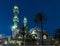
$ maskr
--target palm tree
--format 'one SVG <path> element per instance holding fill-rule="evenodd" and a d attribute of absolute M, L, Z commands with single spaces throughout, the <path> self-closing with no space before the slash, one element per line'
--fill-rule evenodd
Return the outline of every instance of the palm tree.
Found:
<path fill-rule="evenodd" d="M 58 28 L 55 33 L 55 37 L 54 38 L 59 41 L 60 44 L 60 28 Z"/>
<path fill-rule="evenodd" d="M 21 28 L 19 29 L 21 29 L 20 33 L 22 34 L 23 38 L 23 42 L 24 46 L 25 46 L 25 37 L 24 37 L 26 33 L 27 28 L 25 27 L 23 26 L 25 25 L 21 26 Z"/>
<path fill-rule="evenodd" d="M 42 13 L 38 13 L 35 18 L 36 19 L 34 19 L 36 24 L 39 24 L 37 25 L 41 27 L 41 32 L 42 30 L 41 34 L 42 32 L 42 46 L 43 44 L 43 22 L 45 21 L 45 17 Z"/>

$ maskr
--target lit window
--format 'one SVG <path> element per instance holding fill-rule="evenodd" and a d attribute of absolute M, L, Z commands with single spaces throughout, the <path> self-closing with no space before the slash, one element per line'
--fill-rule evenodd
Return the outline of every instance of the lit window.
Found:
<path fill-rule="evenodd" d="M 45 35 L 43 35 L 43 39 L 47 39 L 47 36 Z"/>
<path fill-rule="evenodd" d="M 4 44 L 8 44 L 8 42 L 6 40 Z"/>

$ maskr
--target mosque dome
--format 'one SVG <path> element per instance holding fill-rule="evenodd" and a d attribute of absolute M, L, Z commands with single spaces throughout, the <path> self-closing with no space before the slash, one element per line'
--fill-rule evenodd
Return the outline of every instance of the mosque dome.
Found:
<path fill-rule="evenodd" d="M 33 29 L 30 29 L 29 33 L 32 34 L 36 34 L 37 35 L 36 39 L 40 39 L 40 29 L 36 28 L 31 28 Z"/>
<path fill-rule="evenodd" d="M 36 34 L 37 35 L 36 39 L 41 39 L 42 35 L 42 31 L 38 28 L 33 28 L 31 29 L 30 29 L 29 33 L 32 34 Z M 43 33 L 43 39 L 47 39 L 48 35 L 44 30 Z"/>

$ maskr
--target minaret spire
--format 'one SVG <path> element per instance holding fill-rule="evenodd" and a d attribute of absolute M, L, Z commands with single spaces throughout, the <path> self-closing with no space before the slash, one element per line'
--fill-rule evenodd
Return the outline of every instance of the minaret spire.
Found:
<path fill-rule="evenodd" d="M 12 35 L 15 39 L 16 34 L 20 31 L 16 28 L 18 28 L 18 24 L 19 20 L 18 16 L 19 12 L 19 9 L 17 5 L 15 5 L 13 11 L 14 15 L 13 20 L 14 24 L 12 28 L 13 32 L 12 30 Z"/>
<path fill-rule="evenodd" d="M 13 29 L 14 29 L 18 27 L 19 18 L 18 20 L 19 9 L 17 5 L 15 5 L 13 11 L 14 15 L 13 22 L 14 22 Z"/>
<path fill-rule="evenodd" d="M 24 27 L 28 26 L 27 25 L 27 18 L 25 16 L 23 22 L 24 23 Z"/>

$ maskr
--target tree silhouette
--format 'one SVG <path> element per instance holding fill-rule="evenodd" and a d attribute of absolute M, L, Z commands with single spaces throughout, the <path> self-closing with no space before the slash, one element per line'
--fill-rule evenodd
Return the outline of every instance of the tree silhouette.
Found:
<path fill-rule="evenodd" d="M 30 34 L 29 37 L 32 42 L 33 46 L 34 46 L 36 39 L 37 35 L 35 34 Z"/>
<path fill-rule="evenodd" d="M 26 33 L 27 28 L 26 27 L 25 28 L 23 24 L 20 29 L 21 29 L 20 33 L 22 34 L 23 38 L 23 42 L 24 46 L 25 46 L 25 37 L 24 37 Z"/>
<path fill-rule="evenodd" d="M 37 25 L 41 27 L 42 35 L 41 33 L 42 37 L 42 46 L 43 44 L 43 22 L 45 21 L 45 17 L 43 13 L 39 13 L 37 14 L 36 15 L 36 16 L 34 20 Z"/>
<path fill-rule="evenodd" d="M 34 20 L 35 23 L 37 24 L 41 24 L 41 26 L 46 19 L 45 15 L 43 13 L 39 13 L 37 14 L 36 15 L 36 16 Z"/>
<path fill-rule="evenodd" d="M 59 41 L 60 44 L 60 28 L 58 29 L 57 29 L 55 33 L 55 37 L 54 38 Z"/>

